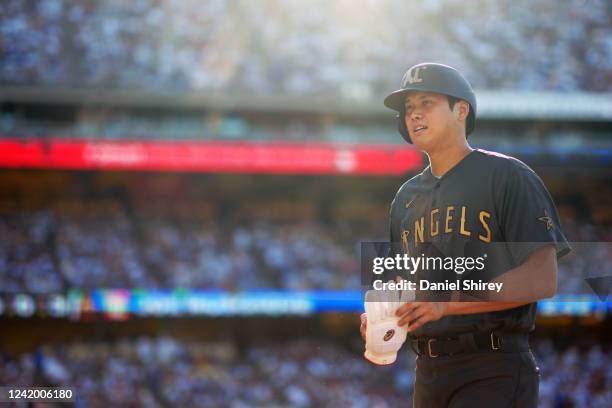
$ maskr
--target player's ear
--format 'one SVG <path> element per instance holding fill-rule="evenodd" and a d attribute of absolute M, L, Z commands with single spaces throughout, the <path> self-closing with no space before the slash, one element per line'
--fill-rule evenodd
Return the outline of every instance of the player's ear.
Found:
<path fill-rule="evenodd" d="M 458 114 L 458 119 L 462 121 L 466 121 L 469 113 L 470 108 L 469 103 L 463 100 L 460 100 L 456 102 L 453 110 Z"/>

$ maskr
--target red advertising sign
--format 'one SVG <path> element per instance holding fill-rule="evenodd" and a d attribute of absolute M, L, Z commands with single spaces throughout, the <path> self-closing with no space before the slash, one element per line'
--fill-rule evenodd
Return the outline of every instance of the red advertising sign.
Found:
<path fill-rule="evenodd" d="M 224 173 L 312 174 L 342 174 L 399 175 L 420 169 L 424 159 L 419 151 L 408 145 L 381 145 L 271 142 L 155 142 L 151 141 L 141 142 L 123 141 L 117 142 L 97 141 L 57 140 L 24 142 L 13 140 L 1 140 L 0 145 L 0 167 L 71 169 L 87 170 L 94 169 L 203 172 Z"/>

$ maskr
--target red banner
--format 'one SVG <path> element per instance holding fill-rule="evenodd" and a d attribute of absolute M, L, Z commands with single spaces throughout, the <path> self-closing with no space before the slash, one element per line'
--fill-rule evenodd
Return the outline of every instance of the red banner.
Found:
<path fill-rule="evenodd" d="M 71 141 L 57 140 L 23 142 L 15 140 L 0 140 L 0 167 L 21 168 L 133 170 L 233 173 L 304 174 L 324 174 L 399 175 L 420 169 L 423 164 L 423 157 L 421 153 L 409 145 L 343 145 L 322 143 L 256 142 L 142 142 Z"/>

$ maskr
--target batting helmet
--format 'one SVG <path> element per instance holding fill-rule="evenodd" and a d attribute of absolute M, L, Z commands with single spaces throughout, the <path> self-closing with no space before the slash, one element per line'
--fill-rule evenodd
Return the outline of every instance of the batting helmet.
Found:
<path fill-rule="evenodd" d="M 471 133 L 474 129 L 475 125 L 476 109 L 476 98 L 473 89 L 467 80 L 455 69 L 446 65 L 435 63 L 421 63 L 409 68 L 402 80 L 401 88 L 387 96 L 384 101 L 385 106 L 398 112 L 398 131 L 408 143 L 412 143 L 405 121 L 405 99 L 407 94 L 411 91 L 416 91 L 433 92 L 450 96 L 467 101 L 470 106 L 470 111 L 466 121 L 466 135 Z"/>

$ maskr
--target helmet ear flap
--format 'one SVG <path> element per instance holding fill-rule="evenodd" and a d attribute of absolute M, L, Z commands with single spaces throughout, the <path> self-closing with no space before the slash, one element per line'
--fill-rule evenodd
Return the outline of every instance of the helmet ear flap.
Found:
<path fill-rule="evenodd" d="M 397 116 L 398 126 L 398 131 L 405 141 L 411 144 L 412 144 L 406 124 L 405 117 L 405 111 L 401 111 Z"/>

